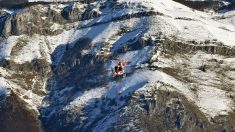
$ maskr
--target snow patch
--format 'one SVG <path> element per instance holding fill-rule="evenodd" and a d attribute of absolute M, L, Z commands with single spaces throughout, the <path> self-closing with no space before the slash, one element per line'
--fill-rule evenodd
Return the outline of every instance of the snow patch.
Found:
<path fill-rule="evenodd" d="M 83 93 L 79 93 L 77 98 L 68 105 L 73 106 L 77 106 L 75 107 L 84 106 L 82 105 L 86 104 L 93 99 L 97 98 L 101 98 L 101 97 L 104 93 L 105 92 L 105 88 L 95 88 L 97 89 L 92 89 L 88 91 L 86 91 Z"/>
<path fill-rule="evenodd" d="M 228 112 L 231 111 L 232 105 L 232 100 L 227 97 L 226 91 L 225 91 L 218 89 L 210 87 L 201 87 L 199 91 L 198 92 L 199 101 L 196 102 L 196 103 L 204 113 L 207 113 L 210 117 L 214 117 L 218 115 L 227 115 Z"/>
<path fill-rule="evenodd" d="M 6 95 L 7 93 L 8 84 L 7 84 L 6 80 L 2 77 L 0 77 L 0 98 L 2 95 Z"/>
<path fill-rule="evenodd" d="M 53 25 L 49 28 L 53 31 L 57 31 L 55 30 L 61 29 L 61 25 L 57 24 L 58 23 L 53 23 Z"/>
<path fill-rule="evenodd" d="M 15 46 L 18 41 L 18 37 L 19 38 L 23 36 L 10 36 L 9 38 L 0 43 L 0 59 L 3 59 L 4 58 L 9 60 L 11 57 L 11 51 L 14 46 Z"/>

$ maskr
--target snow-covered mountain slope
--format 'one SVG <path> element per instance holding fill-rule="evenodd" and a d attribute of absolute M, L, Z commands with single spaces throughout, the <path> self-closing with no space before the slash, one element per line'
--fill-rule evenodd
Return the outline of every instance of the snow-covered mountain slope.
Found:
<path fill-rule="evenodd" d="M 89 5 L 78 2 L 67 4 L 34 5 L 21 9 L 2 9 L 0 18 L 3 25 L 0 29 L 2 36 L 0 47 L 0 93 L 0 97 L 9 97 L 13 92 L 28 105 L 25 106 L 37 112 L 45 131 L 151 131 L 156 130 L 203 131 L 234 130 L 235 76 L 235 40 L 234 11 L 223 13 L 209 13 L 195 10 L 171 0 L 126 0 L 108 1 L 95 1 Z M 117 60 L 127 61 L 126 71 L 128 75 L 124 78 L 114 78 L 110 69 L 115 66 Z"/>

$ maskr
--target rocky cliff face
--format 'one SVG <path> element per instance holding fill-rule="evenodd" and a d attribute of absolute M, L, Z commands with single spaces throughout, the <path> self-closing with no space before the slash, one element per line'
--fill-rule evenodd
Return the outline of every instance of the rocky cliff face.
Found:
<path fill-rule="evenodd" d="M 17 131 L 23 131 L 28 132 L 33 131 L 38 132 L 42 132 L 43 130 L 41 126 L 41 122 L 38 119 L 37 113 L 36 112 L 25 107 L 27 104 L 19 98 L 17 94 L 13 93 L 10 93 L 12 94 L 5 98 L 7 99 L 2 100 L 1 104 L 0 113 L 1 113 L 0 120 L 2 122 L 0 126 L 1 126 L 2 131 L 10 132 Z"/>
<path fill-rule="evenodd" d="M 185 4 L 184 1 L 160 0 L 140 1 L 107 0 L 103 1 L 76 2 L 70 3 L 37 3 L 6 9 L 1 7 L 0 14 L 0 113 L 1 128 L 5 131 L 56 131 L 95 131 L 186 131 L 234 131 L 235 76 L 235 51 L 234 46 L 235 26 L 234 12 L 230 8 L 222 13 L 208 13 L 195 10 L 200 4 L 200 10 L 209 9 L 219 10 L 227 7 L 221 2 L 213 2 L 213 7 L 209 7 L 203 2 L 198 5 Z M 126 78 L 113 77 L 111 70 L 115 65 L 117 60 L 127 61 L 127 65 L 125 69 L 127 74 Z"/>
<path fill-rule="evenodd" d="M 23 6 L 21 7 L 35 4 L 42 3 L 62 3 L 77 2 L 81 0 L 0 0 L 0 5 L 1 7 L 5 7 L 9 8 Z"/>
<path fill-rule="evenodd" d="M 79 3 L 75 4 L 71 4 L 67 6 L 62 4 L 60 8 L 58 5 L 42 5 L 28 6 L 24 8 L 20 9 L 18 9 L 19 11 L 6 12 L 5 10 L 1 11 L 1 25 L 0 30 L 2 38 L 3 37 L 7 37 L 11 35 L 19 35 L 26 34 L 30 35 L 32 32 L 35 33 L 43 35 L 56 35 L 60 33 L 61 33 L 63 28 L 68 28 L 70 27 L 66 27 L 66 23 L 73 22 L 83 19 L 82 14 L 84 13 L 85 7 L 83 8 L 79 8 L 78 10 Z M 63 25 L 60 29 L 56 29 L 57 28 L 57 26 L 53 24 L 58 23 L 62 25 Z M 49 28 L 51 27 L 54 25 L 55 29 L 54 29 Z M 59 12 L 57 11 L 60 10 Z"/>

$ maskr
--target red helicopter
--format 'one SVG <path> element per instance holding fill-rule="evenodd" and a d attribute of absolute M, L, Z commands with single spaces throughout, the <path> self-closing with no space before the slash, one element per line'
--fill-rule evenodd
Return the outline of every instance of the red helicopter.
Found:
<path fill-rule="evenodd" d="M 117 63 L 115 67 L 113 68 L 112 69 L 113 77 L 117 77 L 118 76 L 122 77 L 126 77 L 126 73 L 125 70 L 124 70 L 127 63 L 128 62 L 117 61 Z"/>

